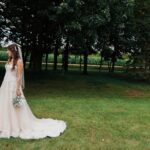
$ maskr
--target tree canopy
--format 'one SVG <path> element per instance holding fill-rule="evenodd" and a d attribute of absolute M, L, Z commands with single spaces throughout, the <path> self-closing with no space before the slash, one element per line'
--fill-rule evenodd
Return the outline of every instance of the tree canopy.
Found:
<path fill-rule="evenodd" d="M 7 40 L 12 40 L 18 42 L 22 45 L 23 50 L 24 62 L 26 62 L 26 58 L 30 53 L 30 68 L 36 70 L 40 70 L 41 68 L 43 54 L 46 54 L 47 57 L 49 53 L 54 53 L 54 70 L 57 70 L 57 57 L 60 48 L 61 50 L 63 59 L 62 60 L 63 68 L 66 72 L 68 69 L 68 58 L 70 53 L 77 55 L 84 55 L 84 73 L 87 73 L 87 65 L 88 55 L 99 51 L 102 55 L 101 56 L 111 60 L 112 62 L 111 71 L 114 72 L 114 67 L 118 57 L 120 57 L 124 53 L 131 53 L 134 57 L 137 53 L 147 61 L 149 59 L 142 54 L 149 53 L 150 19 L 150 4 L 149 0 L 142 1 L 140 0 L 69 0 L 20 0 L 21 1 L 13 0 L 2 0 L 0 3 L 0 39 L 7 38 Z M 114 47 L 113 51 L 109 54 L 109 50 L 110 45 Z"/>

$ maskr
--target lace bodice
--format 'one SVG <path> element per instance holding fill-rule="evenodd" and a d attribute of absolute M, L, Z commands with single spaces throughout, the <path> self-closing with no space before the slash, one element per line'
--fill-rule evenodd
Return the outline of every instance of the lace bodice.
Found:
<path fill-rule="evenodd" d="M 16 81 L 17 75 L 17 67 L 16 65 L 14 70 L 11 70 L 12 66 L 12 64 L 5 64 L 5 68 L 6 70 L 4 78 L 4 81 Z"/>

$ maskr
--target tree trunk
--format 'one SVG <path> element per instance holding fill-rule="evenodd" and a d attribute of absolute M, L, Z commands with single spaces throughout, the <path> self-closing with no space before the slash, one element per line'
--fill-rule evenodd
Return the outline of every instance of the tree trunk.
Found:
<path fill-rule="evenodd" d="M 115 67 L 115 63 L 117 60 L 118 44 L 118 40 L 119 39 L 115 38 L 114 47 L 114 52 L 112 53 L 111 60 L 112 67 L 111 68 L 111 72 L 114 72 Z"/>
<path fill-rule="evenodd" d="M 103 61 L 103 57 L 101 56 L 99 67 L 99 72 L 100 72 L 102 67 Z"/>
<path fill-rule="evenodd" d="M 85 50 L 84 55 L 84 61 L 83 74 L 87 74 L 87 67 L 88 55 L 87 50 Z"/>
<path fill-rule="evenodd" d="M 48 70 L 48 52 L 46 52 L 46 57 L 45 61 L 46 63 L 45 70 Z"/>
<path fill-rule="evenodd" d="M 58 56 L 58 48 L 59 48 L 58 44 L 58 40 L 56 40 L 56 43 L 54 53 L 54 63 L 53 70 L 56 71 L 57 70 L 57 66 L 58 58 L 57 60 Z"/>
<path fill-rule="evenodd" d="M 81 52 L 80 54 L 80 73 L 82 69 L 82 61 Z"/>
<path fill-rule="evenodd" d="M 114 72 L 115 66 L 115 61 L 112 61 L 112 67 L 111 72 Z"/>
<path fill-rule="evenodd" d="M 42 51 L 38 46 L 37 49 L 33 49 L 31 52 L 31 57 L 30 62 L 31 60 L 30 64 L 31 62 L 30 67 L 32 68 L 29 68 L 35 71 L 41 71 L 42 69 L 42 55 L 43 57 Z"/>
<path fill-rule="evenodd" d="M 29 55 L 29 51 L 30 50 L 26 49 L 26 52 L 24 56 L 24 68 L 26 68 L 26 64 L 28 55 Z"/>
<path fill-rule="evenodd" d="M 65 50 L 64 50 L 63 63 L 63 68 L 66 73 L 68 70 L 68 59 L 69 55 L 68 57 L 69 53 L 69 38 L 67 37 Z"/>
<path fill-rule="evenodd" d="M 84 61 L 83 74 L 87 74 L 87 70 L 88 60 L 88 55 L 90 51 L 91 47 L 90 49 L 90 44 L 87 39 L 86 44 L 86 48 L 85 46 L 86 49 L 84 51 Z"/>

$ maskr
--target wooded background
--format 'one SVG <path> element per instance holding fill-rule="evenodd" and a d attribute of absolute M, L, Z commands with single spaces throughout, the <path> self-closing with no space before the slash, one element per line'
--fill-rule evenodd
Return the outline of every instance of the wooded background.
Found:
<path fill-rule="evenodd" d="M 42 67 L 43 56 L 45 56 L 45 61 L 47 65 L 49 55 L 53 53 L 53 69 L 57 71 L 58 61 L 58 56 L 62 54 L 62 68 L 66 73 L 68 70 L 68 63 L 69 55 L 74 55 L 84 59 L 80 59 L 80 65 L 83 61 L 83 73 L 86 74 L 87 72 L 88 57 L 92 54 L 99 54 L 100 60 L 100 67 L 104 60 L 109 62 L 109 71 L 114 72 L 115 65 L 118 59 L 123 59 L 123 55 L 128 55 L 129 60 L 125 63 L 127 67 L 126 71 L 129 71 L 131 66 L 149 80 L 150 76 L 150 46 L 149 42 L 150 36 L 150 0 L 71 0 L 1 0 L 0 5 L 0 40 L 12 40 L 21 44 L 22 46 L 24 63 L 26 66 L 27 59 L 29 59 L 29 68 L 32 70 L 39 71 Z"/>

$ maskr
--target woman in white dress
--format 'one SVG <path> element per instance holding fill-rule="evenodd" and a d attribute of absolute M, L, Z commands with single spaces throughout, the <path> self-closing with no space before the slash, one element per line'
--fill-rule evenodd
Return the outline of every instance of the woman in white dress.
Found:
<path fill-rule="evenodd" d="M 57 137 L 62 133 L 63 133 L 67 126 L 66 122 L 62 120 L 60 120 L 49 118 L 36 118 L 32 112 L 25 98 L 23 91 L 23 83 L 24 67 L 22 59 L 22 53 L 20 54 L 19 48 L 18 44 L 15 43 L 11 44 L 7 47 L 8 60 L 6 64 L 5 65 L 6 72 L 0 88 L 0 138 L 3 138 L 18 137 L 22 139 L 38 139 L 48 137 Z M 16 107 L 14 106 L 12 101 L 15 96 L 22 96 L 24 99 L 24 103 L 21 107 Z"/>

